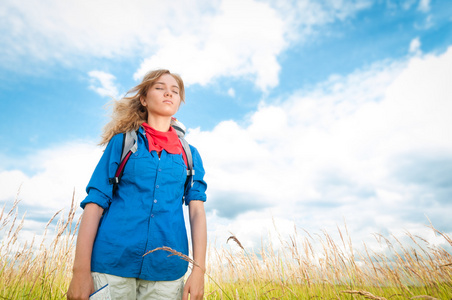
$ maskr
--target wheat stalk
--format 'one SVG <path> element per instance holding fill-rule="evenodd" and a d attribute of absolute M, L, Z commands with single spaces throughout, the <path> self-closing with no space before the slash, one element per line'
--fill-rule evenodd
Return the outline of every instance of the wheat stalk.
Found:
<path fill-rule="evenodd" d="M 173 256 L 178 256 L 182 259 L 188 262 L 193 264 L 193 265 L 198 267 L 205 272 L 205 269 L 198 264 L 197 262 L 186 255 L 171 248 L 172 247 L 162 246 L 149 251 L 144 254 L 143 257 L 149 254 L 160 250 L 167 251 L 171 253 L 168 257 Z"/>
<path fill-rule="evenodd" d="M 343 293 L 352 294 L 356 294 L 364 296 L 366 298 L 374 300 L 387 300 L 387 299 L 383 297 L 379 297 L 374 295 L 369 292 L 361 290 L 344 290 L 340 292 Z"/>

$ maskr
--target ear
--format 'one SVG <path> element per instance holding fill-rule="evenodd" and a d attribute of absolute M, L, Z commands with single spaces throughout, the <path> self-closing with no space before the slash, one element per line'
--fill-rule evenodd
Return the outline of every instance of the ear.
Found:
<path fill-rule="evenodd" d="M 144 106 L 146 106 L 146 102 L 143 96 L 141 96 L 140 99 L 141 104 Z"/>

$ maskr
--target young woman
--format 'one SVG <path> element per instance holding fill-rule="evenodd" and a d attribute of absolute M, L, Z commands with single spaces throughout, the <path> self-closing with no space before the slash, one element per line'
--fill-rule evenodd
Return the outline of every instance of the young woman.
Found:
<path fill-rule="evenodd" d="M 193 159 L 193 184 L 184 188 L 187 175 L 186 156 L 175 131 L 171 126 L 171 120 L 184 98 L 184 87 L 182 79 L 166 70 L 156 70 L 148 73 L 140 84 L 133 88 L 126 97 L 115 103 L 112 120 L 105 128 L 101 144 L 108 144 L 97 166 L 87 187 L 88 195 L 81 204 L 84 211 L 78 234 L 72 280 L 67 293 L 67 299 L 88 299 L 90 294 L 107 285 L 112 299 L 189 299 L 203 299 L 206 244 L 206 221 L 204 207 L 206 186 L 202 161 L 195 147 L 190 146 Z M 169 252 L 158 250 L 146 255 L 150 251 L 165 245 L 188 256 L 188 241 L 183 214 L 183 203 L 188 205 L 194 259 L 197 263 L 184 285 L 183 279 L 189 264 L 178 256 L 170 256 Z M 124 133 L 136 129 L 138 150 L 128 158 L 122 177 L 115 192 L 108 180 L 114 176 L 120 162 Z"/>

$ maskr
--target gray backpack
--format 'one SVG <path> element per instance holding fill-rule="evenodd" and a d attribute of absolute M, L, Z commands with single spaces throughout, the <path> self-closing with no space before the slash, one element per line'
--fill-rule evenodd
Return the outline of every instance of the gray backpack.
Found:
<path fill-rule="evenodd" d="M 138 147 L 137 142 L 137 135 L 136 131 L 129 131 L 124 134 L 122 149 L 121 159 L 118 168 L 115 173 L 115 177 L 109 178 L 109 183 L 113 185 L 113 194 L 117 190 L 118 186 L 124 171 L 125 166 L 131 154 L 136 152 Z M 186 130 L 184 125 L 176 119 L 172 118 L 171 122 L 171 126 L 175 129 L 182 146 L 184 152 L 186 156 L 187 162 L 187 178 L 184 187 L 184 195 L 187 190 L 188 186 L 193 184 L 193 176 L 195 172 L 193 168 L 193 160 L 190 148 L 188 143 L 184 138 Z"/>

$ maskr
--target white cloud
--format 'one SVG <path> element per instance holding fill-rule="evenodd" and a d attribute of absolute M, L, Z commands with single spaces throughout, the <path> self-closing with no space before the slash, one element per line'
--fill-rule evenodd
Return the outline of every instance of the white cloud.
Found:
<path fill-rule="evenodd" d="M 418 30 L 427 30 L 433 27 L 435 24 L 433 21 L 432 15 L 426 15 L 425 19 L 420 22 L 415 22 L 414 24 L 414 28 Z"/>
<path fill-rule="evenodd" d="M 18 194 L 20 190 L 21 185 L 27 180 L 27 176 L 23 172 L 19 170 L 14 170 L 10 171 L 4 171 L 0 173 L 0 189 L 2 192 L 0 195 L 0 201 L 3 201 L 15 199 Z"/>
<path fill-rule="evenodd" d="M 9 15 L 4 22 L 8 22 L 11 27 L 12 34 L 8 36 L 15 42 L 14 46 L 21 53 L 30 53 L 41 58 L 60 58 L 66 54 L 91 55 L 105 57 L 110 57 L 116 55 L 134 54 L 137 48 L 153 45 L 152 40 L 164 27 L 179 26 L 188 19 L 172 18 L 171 23 L 166 20 L 176 9 L 176 13 L 181 12 L 175 4 L 169 4 L 156 8 L 157 1 L 147 1 L 133 0 L 126 3 L 122 1 L 109 1 L 103 0 L 94 2 L 87 0 L 62 2 L 51 0 L 36 1 L 32 0 L 25 4 L 12 1 L 6 1 L 4 8 L 5 15 Z M 192 6 L 188 6 L 189 13 Z"/>
<path fill-rule="evenodd" d="M 412 5 L 416 3 L 416 0 L 405 0 L 402 4 L 402 8 L 406 10 L 410 9 Z"/>
<path fill-rule="evenodd" d="M 39 150 L 34 154 L 23 158 L 27 162 L 30 169 L 36 170 L 34 174 L 25 174 L 19 170 L 4 171 L 0 171 L 0 202 L 5 203 L 7 202 L 12 204 L 20 188 L 19 198 L 24 209 L 28 211 L 28 217 L 36 217 L 36 215 L 44 214 L 45 222 L 55 213 L 60 209 L 70 207 L 73 192 L 75 192 L 75 200 L 79 202 L 84 198 L 86 194 L 84 190 L 95 166 L 102 153 L 102 149 L 93 144 L 79 141 L 73 142 L 49 149 Z"/>
<path fill-rule="evenodd" d="M 207 178 L 210 185 L 208 209 L 216 219 L 212 224 L 222 224 L 222 209 L 228 210 L 224 217 L 230 217 L 226 225 L 217 227 L 219 233 L 242 227 L 253 233 L 263 230 L 260 224 L 271 224 L 271 217 L 291 220 L 300 227 L 308 229 L 334 228 L 345 219 L 354 239 L 369 238 L 373 232 L 389 233 L 401 228 L 416 230 L 427 221 L 425 214 L 448 230 L 452 231 L 443 213 L 452 193 L 451 185 L 443 183 L 451 179 L 452 163 L 452 141 L 446 138 L 452 125 L 452 87 L 450 83 L 452 64 L 452 46 L 446 53 L 412 58 L 405 62 L 377 64 L 367 70 L 358 71 L 345 77 L 336 76 L 312 90 L 298 92 L 282 105 L 263 104 L 252 116 L 250 126 L 243 127 L 232 121 L 223 122 L 210 132 L 191 130 L 187 139 L 199 148 L 208 170 Z M 258 245 L 261 236 L 255 236 L 255 241 Z"/>
<path fill-rule="evenodd" d="M 113 75 L 102 71 L 94 70 L 87 73 L 90 77 L 91 84 L 90 85 L 90 89 L 94 90 L 98 94 L 102 96 L 107 97 L 118 98 L 118 90 L 114 83 L 117 78 Z"/>
<path fill-rule="evenodd" d="M 312 0 L 296 1 L 295 8 L 293 1 L 266 2 L 251 0 L 186 1 L 182 0 L 162 3 L 141 0 L 123 1 L 92 1 L 86 0 L 61 2 L 53 0 L 30 0 L 27 5 L 13 1 L 5 1 L 0 9 L 1 25 L 9 30 L 2 31 L 3 37 L 0 43 L 0 62 L 10 67 L 12 59 L 19 64 L 23 56 L 47 63 L 52 62 L 74 65 L 84 58 L 144 57 L 142 63 L 134 77 L 139 78 L 149 69 L 163 67 L 182 74 L 187 84 L 206 84 L 223 77 L 233 77 L 251 81 L 263 91 L 277 85 L 280 68 L 278 57 L 290 44 L 304 41 L 322 25 L 347 18 L 357 11 L 369 7 L 370 1 L 350 1 L 332 0 L 321 3 Z"/>
<path fill-rule="evenodd" d="M 190 32 L 181 35 L 168 32 L 158 38 L 156 42 L 159 46 L 159 50 L 143 62 L 139 70 L 134 74 L 135 79 L 141 78 L 148 70 L 161 66 L 166 66 L 182 74 L 187 85 L 197 83 L 205 86 L 212 80 L 221 76 L 248 77 L 253 77 L 257 86 L 263 89 L 276 86 L 278 82 L 278 74 L 280 67 L 276 59 L 277 55 L 285 48 L 286 44 L 284 40 L 283 22 L 275 11 L 265 4 L 250 0 L 239 1 L 231 0 L 223 0 L 216 16 L 206 21 L 206 28 L 202 33 Z"/>
<path fill-rule="evenodd" d="M 423 13 L 430 11 L 430 0 L 421 0 L 419 1 L 418 10 L 423 12 L 425 12 Z"/>
<path fill-rule="evenodd" d="M 182 74 L 188 85 L 195 83 L 205 85 L 218 78 L 230 76 L 253 80 L 256 86 L 264 91 L 277 85 L 279 81 L 278 77 L 280 69 L 278 58 L 279 54 L 293 42 L 304 40 L 314 32 L 314 27 L 326 24 L 339 19 L 344 19 L 359 10 L 368 7 L 370 1 L 358 1 L 354 2 L 330 1 L 321 5 L 314 1 L 300 1 L 295 3 L 297 7 L 293 7 L 294 2 L 284 1 L 265 3 L 249 0 L 243 1 L 231 0 L 223 0 L 217 14 L 205 19 L 204 29 L 202 33 L 189 31 L 179 35 L 168 32 L 157 39 L 160 48 L 155 54 L 144 60 L 133 78 L 139 79 L 150 69 L 166 66 Z"/>
<path fill-rule="evenodd" d="M 409 52 L 415 55 L 420 55 L 422 52 L 420 48 L 421 47 L 421 43 L 419 37 L 417 37 L 411 41 L 409 47 Z"/>
<path fill-rule="evenodd" d="M 350 1 L 338 0 L 316 1 L 303 0 L 299 1 L 292 1 L 288 0 L 282 1 L 271 1 L 267 0 L 266 2 L 277 10 L 284 21 L 285 30 L 288 40 L 295 41 L 308 42 L 308 38 L 318 31 L 321 25 L 328 24 L 338 20 L 342 21 L 353 16 L 359 11 L 369 8 L 373 3 L 373 1 L 367 0 L 356 0 Z"/>

